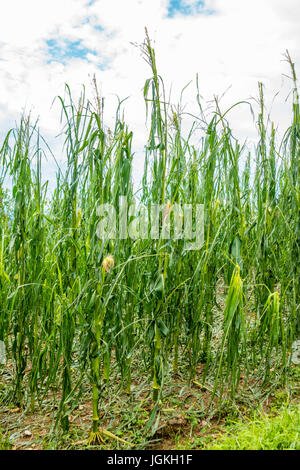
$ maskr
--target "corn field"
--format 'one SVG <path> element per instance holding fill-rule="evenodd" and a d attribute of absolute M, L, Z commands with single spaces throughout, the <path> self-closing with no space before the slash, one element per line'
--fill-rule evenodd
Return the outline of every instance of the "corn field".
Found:
<path fill-rule="evenodd" d="M 198 92 L 199 113 L 186 138 L 182 130 L 184 117 L 181 105 L 175 107 L 169 104 L 163 81 L 157 69 L 154 49 L 147 35 L 141 50 L 149 65 L 149 77 L 143 89 L 149 133 L 145 148 L 144 172 L 137 201 L 132 175 L 134 153 L 132 149 L 133 132 L 124 121 L 121 101 L 116 111 L 114 127 L 108 130 L 104 122 L 104 106 L 95 82 L 96 105 L 87 98 L 83 89 L 79 102 L 74 103 L 68 85 L 64 98 L 59 97 L 63 123 L 65 171 L 57 166 L 56 187 L 50 191 L 43 172 L 45 143 L 36 125 L 24 116 L 17 127 L 11 130 L 0 145 L 0 339 L 5 344 L 6 354 L 11 366 L 8 373 L 5 365 L 0 365 L 0 375 L 8 386 L 0 390 L 0 402 L 20 407 L 42 408 L 50 396 L 56 399 L 53 426 L 58 432 L 67 433 L 72 427 L 69 417 L 81 400 L 83 390 L 88 390 L 91 406 L 89 443 L 100 444 L 104 438 L 121 439 L 105 428 L 101 420 L 101 410 L 109 387 L 118 380 L 123 391 L 130 397 L 139 372 L 149 377 L 143 385 L 145 393 L 151 395 L 152 407 L 147 429 L 155 425 L 169 378 L 181 376 L 189 384 L 197 384 L 209 390 L 211 406 L 221 405 L 224 400 L 236 400 L 256 386 L 264 393 L 289 380 L 292 344 L 300 335 L 299 293 L 300 191 L 300 128 L 299 105 L 294 64 L 287 52 L 286 58 L 292 72 L 294 97 L 290 126 L 279 143 L 275 124 L 269 124 L 265 109 L 263 84 L 258 85 L 259 114 L 256 118 L 258 135 L 256 147 L 250 152 L 234 138 L 228 121 L 230 109 L 223 111 L 217 98 L 209 118 L 205 115 Z M 119 210 L 119 201 L 122 196 L 139 211 L 139 205 L 161 204 L 167 212 L 176 204 L 204 205 L 204 243 L 198 250 L 188 250 L 184 240 L 145 237 L 100 239 L 96 232 L 99 221 L 98 205 L 111 204 Z M 196 146 L 193 139 L 197 131 L 202 137 Z"/>

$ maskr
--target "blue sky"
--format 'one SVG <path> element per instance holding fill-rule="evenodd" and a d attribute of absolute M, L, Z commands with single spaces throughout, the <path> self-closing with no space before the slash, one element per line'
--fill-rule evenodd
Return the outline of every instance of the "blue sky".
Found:
<path fill-rule="evenodd" d="M 179 14 L 189 16 L 187 15 L 208 14 L 213 14 L 214 10 L 206 8 L 204 0 L 200 0 L 191 2 L 189 2 L 182 0 L 170 0 L 168 3 L 168 11 L 167 16 L 172 19 L 175 15 Z"/>
<path fill-rule="evenodd" d="M 52 61 L 58 61 L 67 64 L 68 60 L 74 58 L 83 59 L 87 59 L 87 53 L 96 54 L 96 52 L 83 46 L 82 41 L 78 40 L 72 41 L 67 39 L 62 41 L 58 41 L 57 39 L 47 39 L 46 44 L 48 49 L 47 52 L 49 56 L 48 63 Z"/>

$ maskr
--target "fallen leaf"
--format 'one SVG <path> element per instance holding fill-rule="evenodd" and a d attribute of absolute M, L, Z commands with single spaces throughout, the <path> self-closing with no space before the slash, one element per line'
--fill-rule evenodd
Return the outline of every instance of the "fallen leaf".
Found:
<path fill-rule="evenodd" d="M 77 446 L 77 445 L 86 444 L 87 442 L 87 440 L 80 440 L 82 441 L 77 441 L 72 443 L 72 445 Z"/>
<path fill-rule="evenodd" d="M 18 408 L 13 408 L 15 409 L 11 409 L 10 412 L 12 413 L 16 413 L 20 411 L 22 409 Z"/>

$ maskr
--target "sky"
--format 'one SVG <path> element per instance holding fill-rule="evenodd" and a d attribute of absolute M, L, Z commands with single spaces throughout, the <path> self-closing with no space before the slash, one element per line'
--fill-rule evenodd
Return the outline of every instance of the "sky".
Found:
<path fill-rule="evenodd" d="M 271 117 L 281 130 L 290 125 L 291 109 L 291 96 L 286 100 L 291 89 L 290 71 L 283 55 L 288 48 L 299 73 L 300 55 L 300 0 L 71 0 L 9 0 L 2 3 L 0 23 L 0 146 L 6 132 L 17 122 L 22 112 L 30 113 L 33 119 L 39 118 L 40 131 L 53 149 L 58 160 L 63 160 L 60 141 L 56 137 L 61 129 L 59 101 L 54 97 L 64 94 L 64 84 L 68 83 L 75 98 L 79 95 L 82 85 L 86 85 L 88 96 L 91 91 L 91 79 L 95 73 L 101 94 L 105 99 L 104 116 L 107 127 L 112 124 L 118 98 L 127 98 L 124 108 L 126 121 L 134 133 L 134 147 L 137 157 L 135 164 L 135 179 L 140 177 L 143 165 L 142 149 L 146 142 L 145 105 L 142 92 L 145 80 L 151 76 L 150 68 L 142 58 L 139 48 L 133 45 L 143 43 L 146 25 L 155 48 L 159 73 L 163 76 L 167 90 L 172 88 L 171 103 L 178 104 L 181 90 L 191 81 L 184 93 L 185 111 L 195 112 L 196 78 L 198 73 L 200 92 L 206 107 L 215 96 L 221 97 L 226 92 L 221 101 L 221 110 L 238 101 L 250 99 L 255 110 L 255 98 L 258 94 L 258 81 L 264 82 L 267 107 L 272 110 Z M 241 105 L 230 113 L 229 120 L 237 137 L 254 141 L 257 133 L 248 105 Z M 54 177 L 48 162 L 49 177 Z"/>

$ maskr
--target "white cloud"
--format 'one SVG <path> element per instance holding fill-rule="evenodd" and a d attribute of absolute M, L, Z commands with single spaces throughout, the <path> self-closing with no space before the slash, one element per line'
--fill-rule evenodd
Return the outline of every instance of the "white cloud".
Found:
<path fill-rule="evenodd" d="M 0 123 L 2 131 L 14 123 L 23 107 L 40 116 L 41 131 L 47 136 L 54 136 L 59 130 L 57 107 L 50 109 L 54 96 L 63 93 L 64 83 L 68 82 L 77 95 L 82 83 L 89 85 L 91 77 L 95 71 L 102 92 L 105 97 L 105 115 L 108 122 L 112 120 L 116 103 L 116 94 L 121 98 L 130 97 L 125 106 L 125 114 L 130 126 L 134 131 L 136 148 L 141 148 L 144 142 L 145 130 L 145 108 L 142 95 L 142 86 L 151 73 L 147 65 L 141 58 L 139 50 L 132 46 L 131 42 L 142 43 L 144 36 L 144 26 L 148 26 L 149 32 L 155 43 L 159 70 L 168 87 L 172 84 L 174 104 L 178 100 L 181 89 L 199 73 L 200 93 L 207 99 L 212 99 L 214 95 L 220 95 L 231 86 L 221 103 L 223 109 L 237 101 L 257 95 L 257 83 L 260 79 L 266 86 L 266 99 L 269 104 L 277 91 L 282 90 L 273 107 L 274 121 L 284 127 L 290 123 L 290 108 L 284 101 L 292 85 L 282 74 L 289 74 L 288 65 L 282 62 L 284 49 L 289 50 L 298 67 L 300 56 L 298 48 L 300 11 L 298 0 L 253 0 L 249 1 L 231 0 L 206 0 L 206 8 L 215 10 L 214 15 L 201 15 L 167 17 L 168 0 L 129 0 L 96 0 L 91 4 L 86 0 L 26 0 L 11 0 L 3 5 L 0 20 L 0 78 L 1 82 Z M 46 40 L 58 40 L 81 41 L 80 45 L 93 52 L 87 52 L 86 60 L 66 57 L 64 63 L 50 61 Z M 255 137 L 255 130 L 248 108 L 244 106 L 232 112 L 230 117 L 238 135 Z M 188 108 L 195 111 L 195 83 L 184 92 Z M 195 7 L 195 0 L 185 0 L 191 7 Z"/>

